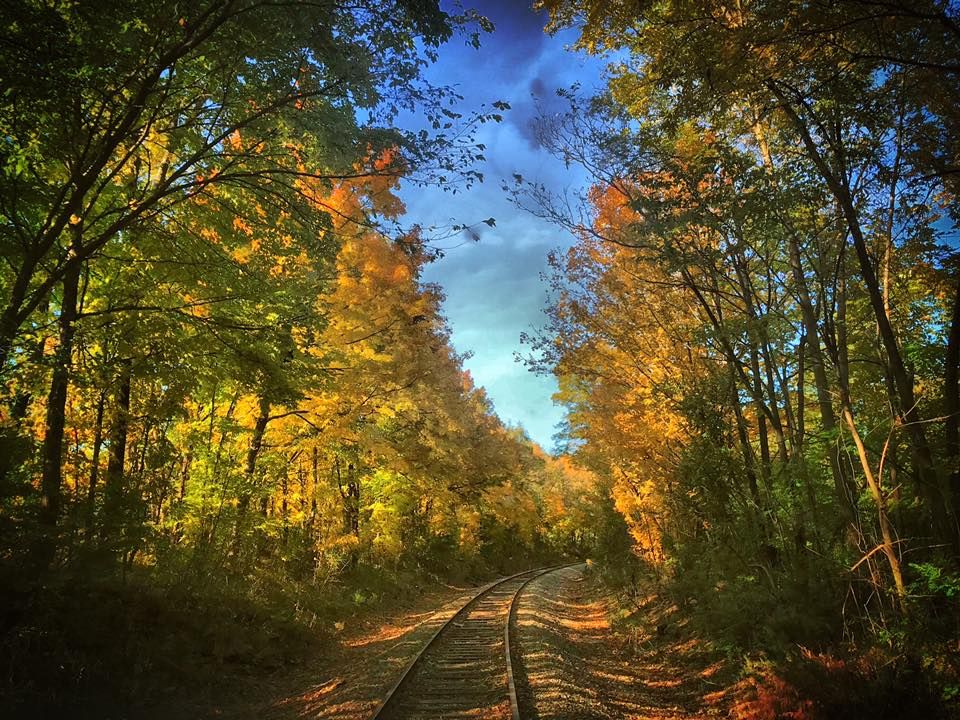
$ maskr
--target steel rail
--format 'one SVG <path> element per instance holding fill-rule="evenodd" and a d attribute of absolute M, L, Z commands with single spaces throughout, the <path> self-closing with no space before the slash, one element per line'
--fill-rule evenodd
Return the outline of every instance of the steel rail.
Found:
<path fill-rule="evenodd" d="M 553 572 L 582 564 L 582 561 L 543 569 L 530 577 L 517 589 L 511 601 L 504 632 L 504 639 L 509 695 L 511 707 L 512 720 L 521 720 L 521 716 L 513 666 L 513 659 L 511 647 L 511 630 L 517 615 L 519 598 L 524 589 L 533 581 Z"/>
<path fill-rule="evenodd" d="M 510 637 L 511 620 L 516 614 L 516 604 L 521 591 L 532 581 L 550 572 L 581 563 L 565 564 L 546 568 L 523 571 L 494 581 L 482 587 L 474 594 L 448 619 L 439 627 L 406 666 L 396 681 L 384 696 L 370 720 L 382 720 L 388 708 L 414 670 L 418 667 L 446 630 L 452 626 L 458 619 L 464 616 L 483 598 L 502 585 L 527 575 L 529 576 L 514 593 L 511 599 L 504 630 L 505 657 L 507 668 L 507 683 L 513 720 L 519 720 L 519 708 L 512 664 Z"/>
<path fill-rule="evenodd" d="M 460 609 L 439 627 L 426 643 L 407 665 L 395 683 L 388 691 L 372 716 L 370 720 L 380 720 L 383 713 L 406 680 L 443 633 L 459 618 L 466 614 L 469 609 L 475 605 L 478 600 L 499 586 L 524 575 L 536 572 L 536 570 L 526 570 L 492 582 L 480 588 L 473 596 L 468 599 Z"/>

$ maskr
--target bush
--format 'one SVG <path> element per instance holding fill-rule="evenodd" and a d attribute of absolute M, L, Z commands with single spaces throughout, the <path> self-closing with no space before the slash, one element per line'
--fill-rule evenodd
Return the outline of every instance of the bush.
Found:
<path fill-rule="evenodd" d="M 269 592 L 258 598 L 226 577 L 209 576 L 202 589 L 139 571 L 121 577 L 77 570 L 49 577 L 31 587 L 0 592 L 0 605 L 7 609 L 0 632 L 0 673 L 0 716 L 62 717 L 61 709 L 70 708 L 70 717 L 112 717 L 175 691 L 196 698 L 249 677 L 278 671 L 303 657 L 324 638 L 320 627 L 307 633 L 303 619 L 273 602 Z"/>
<path fill-rule="evenodd" d="M 752 675 L 740 684 L 741 697 L 731 712 L 737 720 L 832 720 L 836 718 L 847 720 L 902 720 L 912 718 L 931 720 L 950 718 L 950 712 L 942 699 L 942 692 L 918 658 L 907 655 L 889 656 L 878 649 L 845 658 L 803 650 L 800 655 L 777 670 L 770 663 L 753 668 Z"/>

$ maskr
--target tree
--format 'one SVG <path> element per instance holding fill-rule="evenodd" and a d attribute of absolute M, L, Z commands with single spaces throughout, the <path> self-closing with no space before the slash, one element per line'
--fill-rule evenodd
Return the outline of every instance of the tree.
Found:
<path fill-rule="evenodd" d="M 774 134 L 783 162 L 802 165 L 802 172 L 827 190 L 850 240 L 862 284 L 877 327 L 894 402 L 894 417 L 898 428 L 907 436 L 912 453 L 912 471 L 937 538 L 960 548 L 954 506 L 956 476 L 948 468 L 953 461 L 938 462 L 927 431 L 929 413 L 915 391 L 914 368 L 907 365 L 904 330 L 893 323 L 871 244 L 869 220 L 886 206 L 888 235 L 912 222 L 898 201 L 920 186 L 930 193 L 952 186 L 954 173 L 939 151 L 930 151 L 929 140 L 936 135 L 946 149 L 956 145 L 957 74 L 954 61 L 958 45 L 956 10 L 950 3 L 873 4 L 853 1 L 805 7 L 774 3 L 751 6 L 722 3 L 703 14 L 681 3 L 647 3 L 637 13 L 623 3 L 545 2 L 555 28 L 583 19 L 580 45 L 591 51 L 627 50 L 632 60 L 619 65 L 611 82 L 612 97 L 633 117 L 668 132 L 688 122 L 721 123 L 725 131 L 747 142 L 752 134 L 769 153 L 767 138 Z M 953 407 L 957 383 L 946 381 L 943 401 Z"/>
<path fill-rule="evenodd" d="M 397 112 L 415 106 L 430 114 L 446 112 L 451 93 L 418 82 L 423 57 L 409 39 L 417 36 L 431 53 L 467 17 L 451 18 L 433 4 L 293 5 L 217 0 L 181 13 L 173 3 L 42 6 L 27 1 L 11 7 L 0 62 L 10 83 L 2 111 L 4 182 L 0 188 L 6 268 L 0 275 L 0 367 L 8 398 L 16 387 L 14 427 L 25 411 L 24 382 L 43 342 L 34 338 L 54 311 L 59 329 L 47 400 L 40 518 L 49 526 L 58 520 L 65 410 L 73 368 L 78 323 L 88 325 L 107 317 L 175 316 L 214 332 L 218 341 L 236 349 L 243 342 L 226 337 L 245 331 L 267 333 L 248 298 L 262 291 L 288 307 L 264 312 L 277 318 L 299 316 L 304 309 L 292 289 L 264 288 L 298 262 L 303 268 L 307 296 L 314 294 L 338 243 L 332 221 L 337 209 L 317 202 L 338 178 L 427 178 L 432 168 L 460 166 L 467 183 L 478 177 L 463 161 L 469 153 L 469 128 L 455 140 L 403 132 L 389 127 Z M 99 283 L 127 261 L 153 272 L 125 276 L 141 284 L 99 294 Z M 266 347 L 253 349 L 259 364 L 282 362 L 288 343 L 282 326 Z M 153 284 L 182 295 L 180 305 L 154 300 Z M 50 50 L 49 72 L 36 74 L 37 47 Z M 275 265 L 253 267 L 261 247 Z M 376 223 L 373 214 L 352 215 L 352 222 Z M 193 254 L 187 261 L 177 256 L 188 246 Z M 359 124 L 356 109 L 365 110 L 367 121 Z"/>

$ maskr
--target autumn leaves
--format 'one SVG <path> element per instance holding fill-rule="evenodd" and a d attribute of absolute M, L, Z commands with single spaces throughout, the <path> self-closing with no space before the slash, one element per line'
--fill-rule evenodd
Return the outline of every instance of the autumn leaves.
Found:
<path fill-rule="evenodd" d="M 578 234 L 578 245 L 553 259 L 557 297 L 546 332 L 534 340 L 536 365 L 558 375 L 581 459 L 608 479 L 640 553 L 712 597 L 714 588 L 730 588 L 727 602 L 755 603 L 759 613 L 787 612 L 799 596 L 826 598 L 818 630 L 795 624 L 786 638 L 836 637 L 840 606 L 875 631 L 876 614 L 910 615 L 912 602 L 924 603 L 926 567 L 957 570 L 959 474 L 956 437 L 960 327 L 957 299 L 953 160 L 957 149 L 956 9 L 944 3 L 713 3 L 708 5 L 578 1 L 544 2 L 554 29 L 576 25 L 583 50 L 612 57 L 610 85 L 591 99 L 569 93 L 570 113 L 540 123 L 541 142 L 555 154 L 585 168 L 594 181 L 581 214 L 535 185 L 518 189 L 519 202 Z M 767 630 L 742 628 L 750 643 Z"/>
<path fill-rule="evenodd" d="M 497 114 L 463 117 L 449 109 L 456 97 L 423 81 L 420 72 L 442 40 L 478 21 L 474 13 L 452 18 L 432 3 L 382 2 L 331 4 L 212 0 L 189 7 L 169 2 L 77 3 L 57 9 L 22 1 L 5 11 L 0 67 L 9 87 L 0 106 L 3 163 L 0 370 L 3 376 L 3 513 L 36 540 L 44 564 L 100 550 L 130 563 L 189 556 L 200 566 L 245 569 L 277 557 L 300 573 L 333 572 L 362 561 L 378 567 L 423 561 L 429 555 L 505 557 L 533 549 L 542 515 L 527 480 L 540 467 L 526 438 L 500 424 L 482 390 L 474 387 L 449 342 L 438 288 L 421 284 L 421 270 L 434 254 L 419 229 L 401 229 L 400 179 L 463 185 L 477 180 L 471 131 Z M 414 109 L 439 133 L 401 131 L 392 120 Z M 522 545 L 507 542 L 511 527 L 524 526 Z M 23 48 L 56 47 L 42 62 Z"/>

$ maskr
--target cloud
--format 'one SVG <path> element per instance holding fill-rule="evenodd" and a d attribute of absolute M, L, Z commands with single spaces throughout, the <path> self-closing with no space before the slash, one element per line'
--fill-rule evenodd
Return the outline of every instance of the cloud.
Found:
<path fill-rule="evenodd" d="M 519 135 L 527 142 L 531 149 L 539 150 L 540 144 L 536 136 L 534 122 L 538 117 L 562 114 L 568 110 L 568 101 L 558 94 L 559 89 L 568 89 L 575 84 L 580 84 L 589 91 L 598 87 L 605 64 L 603 60 L 566 49 L 558 37 L 553 37 L 529 63 L 522 67 L 515 67 L 513 71 L 514 80 L 506 97 L 513 107 L 506 117 L 506 121 L 515 127 Z"/>
<path fill-rule="evenodd" d="M 532 218 L 515 212 L 498 223 L 497 228 L 487 231 L 481 242 L 456 249 L 427 269 L 425 280 L 440 283 L 447 294 L 444 309 L 453 331 L 453 343 L 458 351 L 470 351 L 474 354 L 466 363 L 477 383 L 485 387 L 503 421 L 522 425 L 535 440 L 548 446 L 555 427 L 563 418 L 563 410 L 552 405 L 550 397 L 557 390 L 554 379 L 535 376 L 513 358 L 520 349 L 519 334 L 543 323 L 546 288 L 540 280 L 540 273 L 546 270 L 546 254 L 560 239 L 559 234 Z"/>
<path fill-rule="evenodd" d="M 566 51 L 564 44 L 572 41 L 573 35 L 546 36 L 542 31 L 545 19 L 520 0 L 463 0 L 496 23 L 496 32 L 483 38 L 479 51 L 455 40 L 441 48 L 440 61 L 429 70 L 430 81 L 456 87 L 464 97 L 462 112 L 467 113 L 500 98 L 512 104 L 502 123 L 491 123 L 480 129 L 477 140 L 484 143 L 487 160 L 476 167 L 487 176 L 487 182 L 455 195 L 434 188 L 408 187 L 401 192 L 407 208 L 406 222 L 427 227 L 474 223 L 478 240 L 466 233 L 446 245 L 458 245 L 426 269 L 424 281 L 439 283 L 446 293 L 444 311 L 449 320 L 455 349 L 474 353 L 465 363 L 478 385 L 484 386 L 499 416 L 506 422 L 522 425 L 536 442 L 547 448 L 565 412 L 550 400 L 557 387 L 553 377 L 537 377 L 513 359 L 521 351 L 520 334 L 542 324 L 547 288 L 540 279 L 549 249 L 568 246 L 572 239 L 557 228 L 513 206 L 500 189 L 500 180 L 511 182 L 513 172 L 562 192 L 566 187 L 583 185 L 586 177 L 545 153 L 538 145 L 529 124 L 539 112 L 560 112 L 563 108 L 555 90 L 579 81 L 586 88 L 599 85 L 603 62 Z M 495 228 L 481 224 L 488 217 L 496 218 Z"/>
<path fill-rule="evenodd" d="M 532 3 L 521 0 L 469 0 L 463 4 L 475 10 L 492 21 L 495 27 L 494 35 L 481 38 L 482 43 L 496 45 L 497 59 L 501 64 L 518 62 L 536 57 L 541 51 L 548 39 L 543 30 L 547 21 L 546 13 L 542 11 L 537 12 L 532 9 Z"/>
<path fill-rule="evenodd" d="M 536 119 L 563 113 L 568 109 L 567 102 L 557 94 L 558 85 L 549 85 L 547 78 L 551 76 L 546 72 L 541 71 L 529 81 L 528 96 L 515 101 L 509 119 L 510 123 L 516 127 L 518 133 L 529 145 L 531 149 L 538 150 L 542 147 L 535 129 Z"/>

